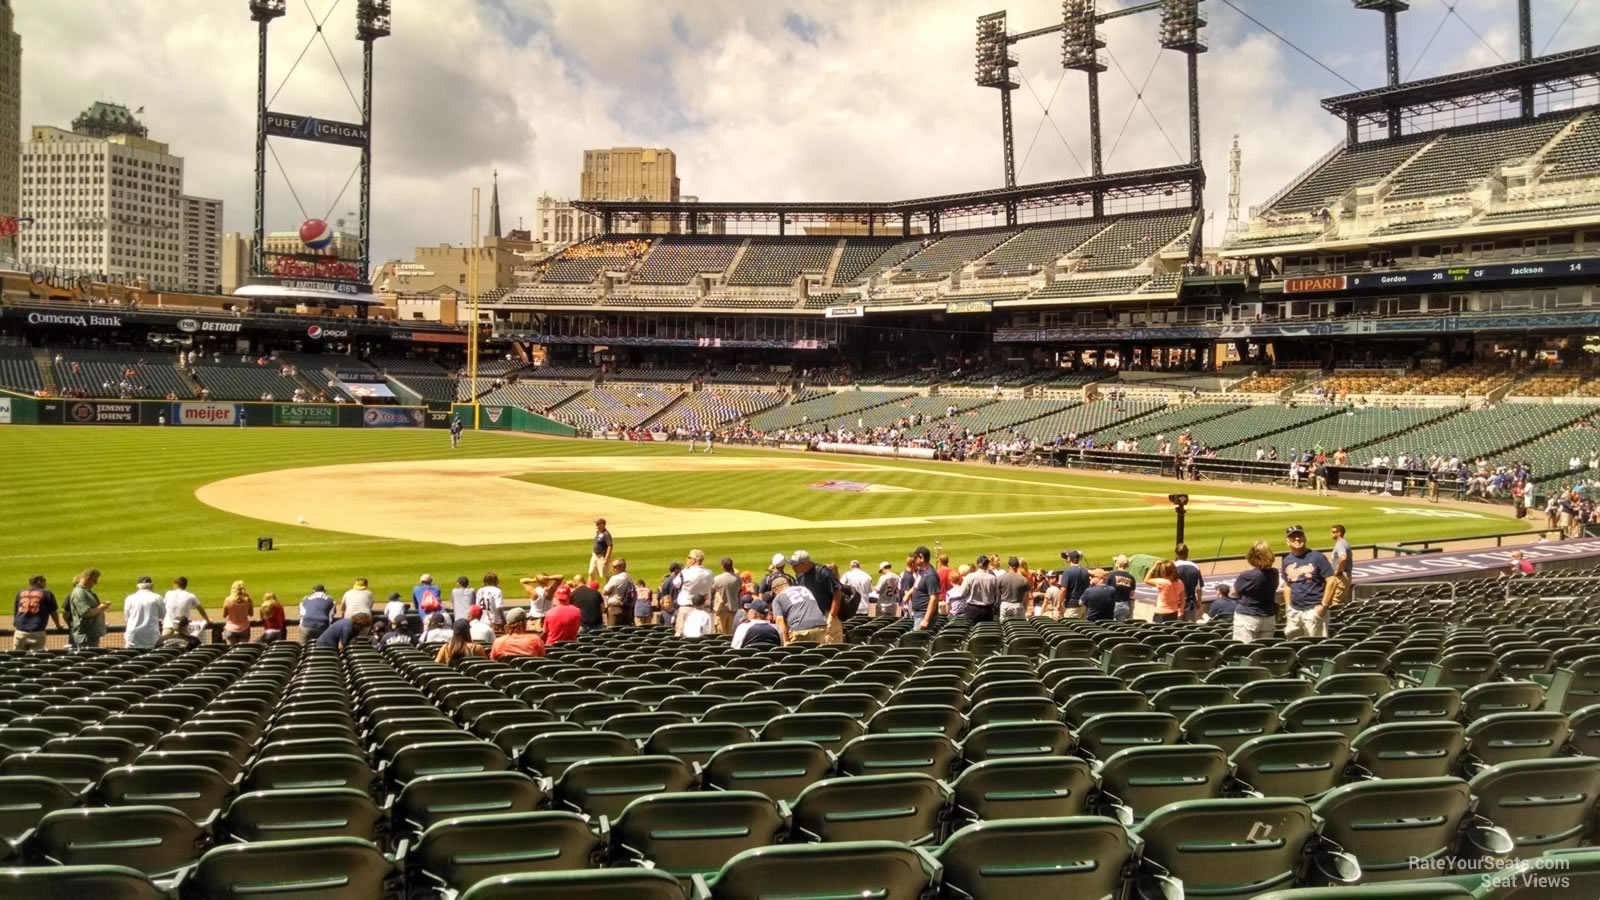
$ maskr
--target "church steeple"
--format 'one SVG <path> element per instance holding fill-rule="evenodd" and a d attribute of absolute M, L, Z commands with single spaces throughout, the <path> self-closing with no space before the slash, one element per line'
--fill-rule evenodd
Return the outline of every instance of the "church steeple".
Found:
<path fill-rule="evenodd" d="M 489 231 L 492 237 L 502 237 L 498 192 L 497 169 L 493 173 L 493 180 L 489 224 Z"/>

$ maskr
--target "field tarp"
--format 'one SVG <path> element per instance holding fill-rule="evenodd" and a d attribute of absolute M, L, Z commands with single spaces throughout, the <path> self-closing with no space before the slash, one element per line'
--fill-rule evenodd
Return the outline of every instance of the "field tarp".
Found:
<path fill-rule="evenodd" d="M 898 447 L 882 445 L 868 445 L 821 442 L 816 445 L 818 449 L 824 452 L 845 453 L 915 459 L 934 459 L 936 454 L 932 448 Z"/>

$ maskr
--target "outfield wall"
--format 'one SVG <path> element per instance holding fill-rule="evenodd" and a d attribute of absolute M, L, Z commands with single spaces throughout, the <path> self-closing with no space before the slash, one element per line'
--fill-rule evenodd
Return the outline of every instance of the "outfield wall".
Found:
<path fill-rule="evenodd" d="M 0 395 L 0 424 L 189 426 L 193 427 L 398 428 L 447 428 L 450 414 L 442 404 L 431 406 L 364 406 L 353 404 L 319 404 L 299 403 L 36 398 L 19 395 Z"/>

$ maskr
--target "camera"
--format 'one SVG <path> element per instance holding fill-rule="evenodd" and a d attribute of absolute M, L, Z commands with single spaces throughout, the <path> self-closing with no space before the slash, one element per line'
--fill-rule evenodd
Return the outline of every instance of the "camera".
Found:
<path fill-rule="evenodd" d="M 1189 495 L 1185 494 L 1168 494 L 1167 499 L 1176 506 L 1181 507 L 1185 506 L 1189 501 Z"/>

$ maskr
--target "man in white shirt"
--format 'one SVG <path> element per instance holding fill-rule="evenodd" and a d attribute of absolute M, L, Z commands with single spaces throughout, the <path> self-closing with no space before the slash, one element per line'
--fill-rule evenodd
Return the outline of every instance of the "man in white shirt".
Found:
<path fill-rule="evenodd" d="M 707 608 L 708 602 L 706 597 L 696 595 L 691 607 L 681 611 L 677 618 L 682 627 L 682 635 L 687 638 L 697 638 L 713 633 L 714 621 L 712 616 Z"/>
<path fill-rule="evenodd" d="M 849 569 L 840 575 L 840 581 L 848 587 L 854 589 L 860 600 L 858 609 L 865 610 L 873 591 L 873 584 L 871 575 L 863 570 L 859 560 L 852 560 Z"/>
<path fill-rule="evenodd" d="M 176 629 L 181 633 L 192 613 L 197 613 L 208 625 L 210 621 L 197 596 L 187 590 L 188 582 L 186 577 L 180 576 L 173 581 L 174 587 L 163 596 L 164 611 L 163 620 L 163 627 Z"/>
<path fill-rule="evenodd" d="M 686 564 L 680 574 L 682 581 L 676 601 L 681 613 L 682 608 L 691 606 L 694 597 L 710 598 L 714 587 L 714 574 L 704 564 L 704 552 L 698 549 L 691 549 L 686 558 Z M 675 618 L 677 635 L 682 635 L 683 620 L 681 616 Z"/>
<path fill-rule="evenodd" d="M 124 599 L 125 645 L 132 648 L 153 648 L 159 643 L 165 611 L 163 597 L 152 590 L 152 579 L 148 576 L 141 576 L 137 583 L 137 590 Z"/>
<path fill-rule="evenodd" d="M 340 600 L 338 618 L 349 618 L 360 613 L 365 613 L 370 617 L 373 611 L 374 595 L 368 588 L 368 582 L 366 578 L 356 578 L 351 589 L 346 591 Z"/>
<path fill-rule="evenodd" d="M 608 625 L 633 624 L 633 601 L 635 593 L 632 577 L 627 573 L 627 563 L 625 559 L 619 558 L 612 561 L 611 565 L 614 573 L 605 584 L 601 592 L 606 602 L 605 616 Z"/>

